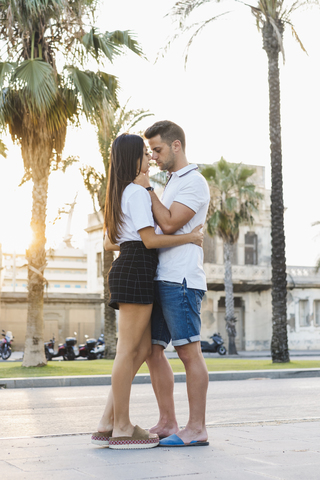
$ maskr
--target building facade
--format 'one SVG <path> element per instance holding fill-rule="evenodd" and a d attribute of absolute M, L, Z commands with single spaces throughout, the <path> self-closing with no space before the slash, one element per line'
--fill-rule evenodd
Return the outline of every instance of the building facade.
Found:
<path fill-rule="evenodd" d="M 73 248 L 68 243 L 46 253 L 48 264 L 44 274 L 48 283 L 44 300 L 44 339 L 49 340 L 54 333 L 57 341 L 62 342 L 65 338 L 77 332 L 79 341 L 83 342 L 85 334 L 96 337 L 103 331 L 103 217 L 101 212 L 88 215 L 86 251 Z M 271 275 L 271 234 L 270 191 L 265 188 L 265 168 L 260 166 L 254 166 L 256 173 L 251 177 L 263 197 L 253 226 L 244 225 L 240 227 L 239 239 L 233 250 L 233 267 L 232 267 L 237 335 L 236 340 L 237 349 L 250 351 L 269 350 L 272 336 Z M 289 349 L 314 350 L 320 349 L 320 273 L 316 273 L 314 267 L 287 266 L 287 312 Z M 15 348 L 23 348 L 27 314 L 27 273 L 26 260 L 23 254 L 2 254 L 0 249 L 0 329 L 12 330 L 15 337 Z M 202 324 L 201 337 L 205 340 L 215 332 L 220 332 L 227 346 L 228 341 L 225 325 L 225 309 L 223 243 L 218 236 L 212 238 L 205 234 L 204 245 L 204 265 L 208 289 L 203 299 L 201 312 Z M 157 194 L 161 195 L 161 189 L 157 188 Z"/>
<path fill-rule="evenodd" d="M 86 251 L 62 244 L 58 249 L 51 249 L 47 251 L 47 266 L 43 275 L 47 282 L 44 293 L 44 340 L 48 341 L 54 336 L 57 344 L 64 342 L 66 337 L 77 335 L 78 342 L 82 343 L 86 336 L 98 338 L 103 329 L 103 317 L 101 311 L 102 299 L 99 292 L 88 292 L 87 286 L 88 268 Z M 1 269 L 0 296 L 0 329 L 11 330 L 14 336 L 14 349 L 19 350 L 23 349 L 27 322 L 27 261 L 24 254 L 3 252 L 0 262 Z"/>
<path fill-rule="evenodd" d="M 256 169 L 256 173 L 252 176 L 252 180 L 264 197 L 260 203 L 259 210 L 253 226 L 241 225 L 239 239 L 233 250 L 233 264 L 232 268 L 237 336 L 236 341 L 236 349 L 249 351 L 260 350 L 270 350 L 272 327 L 271 281 L 271 228 L 270 191 L 265 188 L 264 167 L 250 166 Z M 313 350 L 320 349 L 320 273 L 315 273 L 314 267 L 295 267 L 287 266 L 287 305 L 288 337 L 289 349 L 308 349 Z M 225 326 L 224 267 L 223 260 L 223 241 L 217 237 L 211 238 L 206 235 L 204 242 L 204 268 L 206 273 L 208 290 L 204 298 L 202 306 L 202 338 L 206 339 L 215 332 L 220 332 L 228 346 L 228 339 Z"/>

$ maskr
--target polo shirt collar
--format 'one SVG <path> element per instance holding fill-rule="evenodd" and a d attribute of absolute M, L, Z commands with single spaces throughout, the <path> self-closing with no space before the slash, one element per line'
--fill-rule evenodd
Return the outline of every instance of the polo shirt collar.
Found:
<path fill-rule="evenodd" d="M 172 173 L 172 175 L 175 174 L 180 177 L 190 172 L 190 171 L 198 169 L 198 165 L 194 164 L 190 164 L 177 171 Z"/>

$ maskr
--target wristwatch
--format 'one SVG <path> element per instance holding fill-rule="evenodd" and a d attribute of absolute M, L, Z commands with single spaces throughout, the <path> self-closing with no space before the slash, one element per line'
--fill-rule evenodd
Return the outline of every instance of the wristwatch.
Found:
<path fill-rule="evenodd" d="M 150 191 L 154 191 L 154 188 L 150 186 L 145 188 L 147 189 L 145 190 Z"/>

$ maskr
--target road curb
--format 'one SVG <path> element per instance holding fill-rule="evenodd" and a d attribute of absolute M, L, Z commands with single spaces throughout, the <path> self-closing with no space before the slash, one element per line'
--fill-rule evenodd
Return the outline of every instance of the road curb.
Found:
<path fill-rule="evenodd" d="M 9 378 L 0 379 L 0 388 L 5 388 L 9 389 L 18 388 L 64 387 L 67 386 L 88 386 L 111 385 L 111 375 L 91 375 L 86 376 L 70 376 L 48 377 Z M 261 379 L 265 378 L 270 379 L 282 379 L 301 378 L 320 377 L 320 368 L 313 368 L 309 369 L 288 369 L 266 370 L 227 371 L 221 372 L 209 372 L 209 381 L 223 381 L 238 380 Z M 149 374 L 137 374 L 132 384 L 146 384 L 151 383 Z M 174 373 L 175 383 L 182 383 L 186 381 L 186 373 Z"/>

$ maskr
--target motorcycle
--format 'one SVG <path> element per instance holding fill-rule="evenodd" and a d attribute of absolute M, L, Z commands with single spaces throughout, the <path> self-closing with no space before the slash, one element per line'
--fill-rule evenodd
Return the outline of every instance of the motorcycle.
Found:
<path fill-rule="evenodd" d="M 64 357 L 63 355 L 64 360 L 74 360 L 80 356 L 80 354 L 79 349 L 77 345 L 77 341 L 76 337 L 67 337 L 64 346 L 65 344 L 65 349 L 66 351 Z M 74 333 L 76 335 L 77 335 L 75 331 Z"/>
<path fill-rule="evenodd" d="M 212 343 L 210 343 L 206 341 L 201 341 L 201 348 L 202 352 L 208 352 L 213 353 L 217 352 L 221 355 L 225 355 L 226 353 L 226 349 L 224 345 L 223 344 L 224 342 L 220 334 L 221 333 L 214 333 L 213 335 L 208 338 L 212 338 Z"/>
<path fill-rule="evenodd" d="M 88 335 L 85 335 L 86 341 L 86 343 L 79 346 L 79 356 L 83 357 L 84 358 L 88 358 L 88 360 L 96 359 L 97 358 L 94 352 L 95 347 L 98 341 L 94 338 L 88 338 Z"/>
<path fill-rule="evenodd" d="M 95 353 L 95 358 L 99 359 L 104 358 L 105 344 L 104 335 L 102 332 L 93 351 L 94 355 Z"/>
<path fill-rule="evenodd" d="M 59 344 L 58 349 L 56 352 L 54 349 L 55 342 L 55 338 L 53 335 L 53 338 L 48 342 L 44 342 L 45 354 L 46 358 L 49 362 L 53 358 L 60 357 L 60 356 L 64 357 L 66 354 L 66 345 L 64 344 Z"/>
<path fill-rule="evenodd" d="M 7 331 L 6 334 L 4 330 L 2 330 L 2 334 L 3 338 L 0 344 L 0 356 L 1 356 L 3 360 L 7 360 L 11 355 L 11 344 L 14 338 L 11 331 Z"/>

